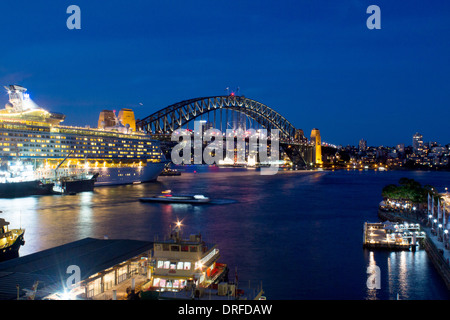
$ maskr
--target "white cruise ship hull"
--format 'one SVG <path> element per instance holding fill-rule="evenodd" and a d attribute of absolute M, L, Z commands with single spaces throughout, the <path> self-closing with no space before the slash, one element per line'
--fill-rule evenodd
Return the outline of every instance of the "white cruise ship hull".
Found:
<path fill-rule="evenodd" d="M 97 172 L 99 173 L 95 186 L 119 185 L 124 184 L 131 184 L 135 183 L 155 181 L 159 175 L 163 170 L 165 166 L 164 161 L 159 163 L 149 163 L 145 166 L 141 167 L 104 167 L 93 168 L 89 169 L 89 173 L 93 174 Z"/>

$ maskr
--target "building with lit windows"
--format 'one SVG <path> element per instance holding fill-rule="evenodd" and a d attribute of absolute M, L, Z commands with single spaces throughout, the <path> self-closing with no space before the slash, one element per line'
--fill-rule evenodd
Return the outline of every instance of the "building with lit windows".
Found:
<path fill-rule="evenodd" d="M 108 299 L 113 299 L 113 292 L 125 284 L 135 283 L 137 286 L 151 277 L 149 263 L 151 258 L 153 242 L 123 239 L 103 239 L 85 238 L 80 240 L 6 261 L 0 263 L 0 300 L 28 299 L 41 300 Z M 124 298 L 124 294 L 117 293 L 117 299 Z"/>
<path fill-rule="evenodd" d="M 414 153 L 419 154 L 423 151 L 423 136 L 419 133 L 417 133 L 413 135 L 412 144 L 413 149 Z"/>
<path fill-rule="evenodd" d="M 361 151 L 365 151 L 367 148 L 367 141 L 363 139 L 362 138 L 359 142 L 359 150 Z"/>

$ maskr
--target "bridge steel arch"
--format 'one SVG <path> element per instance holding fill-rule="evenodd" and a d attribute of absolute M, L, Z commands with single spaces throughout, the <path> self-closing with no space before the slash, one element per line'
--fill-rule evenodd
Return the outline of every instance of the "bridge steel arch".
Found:
<path fill-rule="evenodd" d="M 136 122 L 137 127 L 150 134 L 170 134 L 177 129 L 182 127 L 189 122 L 202 115 L 215 110 L 226 109 L 237 111 L 243 113 L 257 122 L 265 128 L 269 130 L 276 129 L 280 129 L 280 140 L 291 142 L 306 143 L 302 130 L 298 130 L 283 116 L 271 108 L 255 100 L 247 98 L 243 96 L 235 96 L 229 95 L 227 96 L 218 96 L 194 98 L 176 103 L 158 111 Z M 301 132 L 301 137 L 297 136 Z"/>

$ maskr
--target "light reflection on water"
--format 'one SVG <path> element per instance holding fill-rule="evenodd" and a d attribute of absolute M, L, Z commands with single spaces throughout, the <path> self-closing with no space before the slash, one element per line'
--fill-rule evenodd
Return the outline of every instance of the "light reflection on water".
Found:
<path fill-rule="evenodd" d="M 152 241 L 165 236 L 169 225 L 180 219 L 185 226 L 185 235 L 201 232 L 207 242 L 216 242 L 221 252 L 221 261 L 229 264 L 232 275 L 237 267 L 240 279 L 250 280 L 255 284 L 261 281 L 269 299 L 396 299 L 397 293 L 401 299 L 448 299 L 449 295 L 424 251 L 412 252 L 372 252 L 362 249 L 362 228 L 365 221 L 377 222 L 377 209 L 382 187 L 390 183 L 397 183 L 402 176 L 418 179 L 422 183 L 443 187 L 450 177 L 450 173 L 350 172 L 281 172 L 273 176 L 262 176 L 256 171 L 214 169 L 202 168 L 195 173 L 191 172 L 178 177 L 162 177 L 157 183 L 97 188 L 92 192 L 86 192 L 75 195 L 30 197 L 15 199 L 0 199 L 2 217 L 11 222 L 11 227 L 24 227 L 26 244 L 20 250 L 21 256 L 87 237 L 100 238 L 125 238 Z M 181 204 L 157 204 L 141 203 L 138 199 L 170 189 L 175 193 L 209 195 L 215 204 L 197 206 Z M 381 290 L 368 290 L 366 269 L 372 262 L 381 268 Z"/>

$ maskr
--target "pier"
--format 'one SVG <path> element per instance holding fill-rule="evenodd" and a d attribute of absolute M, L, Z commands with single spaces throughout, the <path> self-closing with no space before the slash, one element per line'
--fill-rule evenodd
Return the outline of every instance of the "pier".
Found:
<path fill-rule="evenodd" d="M 366 222 L 364 226 L 363 247 L 373 249 L 384 249 L 396 251 L 403 250 L 415 250 L 417 245 L 417 240 L 426 238 L 425 233 L 426 232 L 420 231 L 420 226 L 417 224 L 393 224 L 389 222 L 385 223 L 372 223 Z"/>
<path fill-rule="evenodd" d="M 425 236 L 423 244 L 426 251 L 434 266 L 444 281 L 446 286 L 450 291 L 450 250 L 446 248 L 444 243 L 441 238 L 438 237 L 431 227 L 425 226 L 421 222 L 422 229 L 426 236 Z M 413 217 L 409 217 L 405 215 L 400 212 L 398 213 L 390 211 L 384 210 L 381 206 L 378 211 L 378 215 L 380 219 L 384 220 L 393 221 L 402 221 L 410 223 L 416 223 L 419 221 Z"/>

